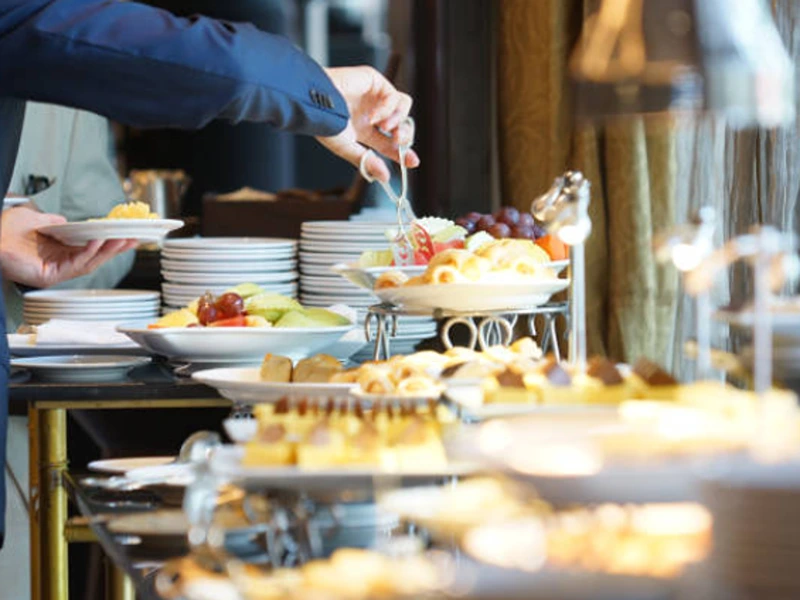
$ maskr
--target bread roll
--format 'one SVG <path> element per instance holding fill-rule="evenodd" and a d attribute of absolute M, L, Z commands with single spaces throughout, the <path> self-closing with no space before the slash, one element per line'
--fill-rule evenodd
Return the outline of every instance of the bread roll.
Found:
<path fill-rule="evenodd" d="M 261 381 L 277 383 L 288 383 L 292 381 L 293 365 L 292 360 L 286 357 L 267 354 L 262 363 L 260 371 L 260 377 Z"/>

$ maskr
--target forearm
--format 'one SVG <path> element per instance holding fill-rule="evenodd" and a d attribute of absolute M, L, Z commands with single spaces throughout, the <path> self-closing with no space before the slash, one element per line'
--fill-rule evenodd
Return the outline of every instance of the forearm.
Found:
<path fill-rule="evenodd" d="M 125 123 L 141 126 L 201 127 L 216 118 L 268 122 L 276 127 L 314 135 L 333 135 L 345 127 L 349 115 L 344 101 L 320 67 L 287 40 L 260 31 L 247 24 L 229 24 L 205 18 L 184 19 L 138 3 L 101 0 L 39 0 L 39 11 L 27 15 L 20 24 L 5 22 L 5 30 L 0 30 L 0 94 L 85 108 Z M 320 105 L 316 91 L 330 98 L 332 106 Z M 25 4 L 24 0 L 0 0 L 0 4 Z"/>

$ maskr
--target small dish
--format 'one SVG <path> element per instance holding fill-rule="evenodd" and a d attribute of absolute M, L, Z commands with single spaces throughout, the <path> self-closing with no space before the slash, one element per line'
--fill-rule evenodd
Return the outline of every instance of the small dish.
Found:
<path fill-rule="evenodd" d="M 175 219 L 102 219 L 104 220 L 76 222 L 48 226 L 38 229 L 40 233 L 54 238 L 66 245 L 73 246 L 83 246 L 93 240 L 134 239 L 144 242 L 160 242 L 169 232 L 183 227 L 184 221 Z"/>
<path fill-rule="evenodd" d="M 113 355 L 67 355 L 63 356 L 46 356 L 12 359 L 11 366 L 17 368 L 22 368 L 30 371 L 41 381 L 57 383 L 94 383 L 116 381 L 124 378 L 129 370 L 135 367 L 147 364 L 152 360 L 148 357 Z"/>

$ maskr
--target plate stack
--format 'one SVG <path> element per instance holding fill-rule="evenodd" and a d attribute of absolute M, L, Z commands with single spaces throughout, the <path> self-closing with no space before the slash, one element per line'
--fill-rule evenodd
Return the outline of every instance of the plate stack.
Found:
<path fill-rule="evenodd" d="M 278 238 L 189 238 L 166 240 L 162 248 L 161 261 L 161 271 L 164 281 L 162 288 L 165 305 L 170 308 L 182 307 L 207 292 L 218 294 L 240 283 L 255 283 L 267 290 L 293 297 L 297 296 L 297 261 L 295 240 Z"/>
<path fill-rule="evenodd" d="M 764 465 L 742 459 L 732 470 L 704 484 L 703 501 L 713 514 L 713 550 L 709 566 L 709 573 L 717 588 L 726 588 L 724 593 L 717 593 L 716 598 L 728 597 L 763 599 L 800 597 L 800 571 L 796 568 L 800 561 L 800 464 L 796 461 L 788 463 Z"/>
<path fill-rule="evenodd" d="M 303 305 L 325 307 L 335 304 L 346 304 L 358 310 L 359 325 L 363 326 L 368 307 L 381 302 L 375 295 L 351 283 L 331 270 L 332 265 L 343 263 L 357 263 L 363 251 L 388 250 L 390 245 L 384 232 L 397 224 L 389 222 L 307 221 L 302 224 L 300 246 L 300 300 Z M 431 317 L 401 317 L 398 321 L 397 337 L 392 339 L 390 351 L 394 354 L 411 353 L 419 342 L 436 334 L 436 323 Z M 353 357 L 353 361 L 361 361 L 372 357 L 373 348 L 369 345 Z"/>
<path fill-rule="evenodd" d="M 23 313 L 25 324 L 37 325 L 53 319 L 61 319 L 85 321 L 110 321 L 114 322 L 137 321 L 153 321 L 159 317 L 159 292 L 130 290 L 44 290 L 26 293 L 23 300 Z"/>

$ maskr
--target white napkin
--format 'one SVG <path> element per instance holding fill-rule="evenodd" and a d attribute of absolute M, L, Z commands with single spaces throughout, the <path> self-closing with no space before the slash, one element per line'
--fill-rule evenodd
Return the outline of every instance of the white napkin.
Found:
<path fill-rule="evenodd" d="M 60 319 L 53 319 L 36 327 L 35 342 L 38 345 L 136 345 L 126 335 L 116 331 L 117 323 L 111 322 L 80 321 Z"/>

